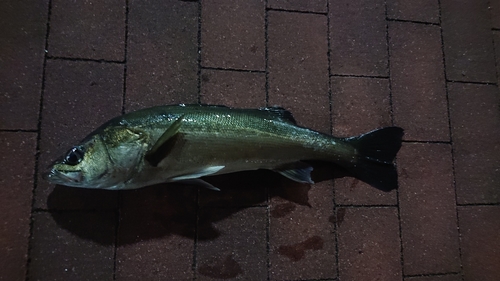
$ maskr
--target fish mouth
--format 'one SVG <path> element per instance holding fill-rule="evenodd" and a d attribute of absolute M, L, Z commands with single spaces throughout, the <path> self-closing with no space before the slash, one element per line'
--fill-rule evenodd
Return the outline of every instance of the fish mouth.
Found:
<path fill-rule="evenodd" d="M 72 184 L 77 184 L 81 182 L 83 177 L 81 172 L 80 170 L 72 171 L 61 171 L 54 169 L 50 169 L 50 170 L 42 175 L 43 179 L 56 184 L 61 184 L 65 185 Z"/>

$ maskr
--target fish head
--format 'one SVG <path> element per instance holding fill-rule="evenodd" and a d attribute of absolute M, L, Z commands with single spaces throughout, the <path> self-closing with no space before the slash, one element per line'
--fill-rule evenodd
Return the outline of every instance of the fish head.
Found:
<path fill-rule="evenodd" d="M 142 135 L 129 130 L 118 128 L 111 129 L 106 129 L 99 133 L 90 135 L 79 144 L 73 147 L 65 154 L 50 165 L 48 172 L 44 174 L 44 178 L 50 182 L 56 184 L 75 187 L 102 189 L 121 189 L 124 185 L 134 174 L 140 161 L 145 146 L 139 141 Z"/>

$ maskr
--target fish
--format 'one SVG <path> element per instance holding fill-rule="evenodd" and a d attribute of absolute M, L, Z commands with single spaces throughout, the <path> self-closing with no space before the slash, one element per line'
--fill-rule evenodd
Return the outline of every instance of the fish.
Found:
<path fill-rule="evenodd" d="M 215 190 L 220 190 L 206 181 L 204 177 L 251 170 L 265 169 L 274 171 L 296 182 L 312 184 L 311 174 L 313 170 L 312 161 L 321 161 L 331 163 L 346 169 L 355 177 L 382 191 L 391 191 L 398 187 L 397 171 L 394 162 L 397 153 L 401 147 L 404 130 L 398 127 L 385 127 L 355 137 L 340 138 L 298 125 L 291 112 L 279 106 L 251 109 L 242 109 L 216 105 L 180 104 L 159 106 L 139 110 L 116 117 L 103 124 L 51 164 L 42 177 L 54 184 L 84 188 L 116 190 L 134 189 L 161 183 L 176 182 L 200 186 Z"/>

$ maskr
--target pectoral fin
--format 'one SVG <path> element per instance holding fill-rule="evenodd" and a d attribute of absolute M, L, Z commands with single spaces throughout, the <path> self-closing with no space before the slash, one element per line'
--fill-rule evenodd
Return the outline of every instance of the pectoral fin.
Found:
<path fill-rule="evenodd" d="M 313 169 L 313 167 L 306 163 L 302 162 L 298 162 L 288 165 L 282 166 L 275 170 L 275 171 L 288 178 L 292 180 L 297 182 L 313 184 L 314 183 L 311 178 L 311 173 Z"/>
<path fill-rule="evenodd" d="M 160 137 L 150 150 L 146 153 L 145 158 L 151 165 L 156 167 L 168 154 L 173 147 L 178 137 L 178 133 L 181 126 L 184 115 L 180 115 L 172 124 Z"/>
<path fill-rule="evenodd" d="M 225 167 L 226 166 L 209 166 L 193 173 L 183 175 L 172 178 L 171 181 L 179 181 L 195 179 L 205 176 L 211 175 L 216 173 Z"/>

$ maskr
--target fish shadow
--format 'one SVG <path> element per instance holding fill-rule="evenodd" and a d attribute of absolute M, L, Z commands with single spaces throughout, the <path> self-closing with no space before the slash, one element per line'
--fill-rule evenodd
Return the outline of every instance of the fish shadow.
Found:
<path fill-rule="evenodd" d="M 310 206 L 308 195 L 311 186 L 294 182 L 266 169 L 209 177 L 205 179 L 222 191 L 215 191 L 187 185 L 170 183 L 156 185 L 134 190 L 112 191 L 83 189 L 61 186 L 56 186 L 49 195 L 47 202 L 49 211 L 58 226 L 83 239 L 88 240 L 104 245 L 127 245 L 149 240 L 175 235 L 201 240 L 214 240 L 222 234 L 213 226 L 217 222 L 223 220 L 246 208 L 258 206 L 267 206 L 272 197 L 279 197 L 299 205 Z M 312 177 L 317 182 L 345 176 L 347 174 L 337 167 L 316 162 Z M 87 206 L 87 208 L 68 211 L 67 206 Z M 92 204 L 96 200 L 98 204 Z"/>

